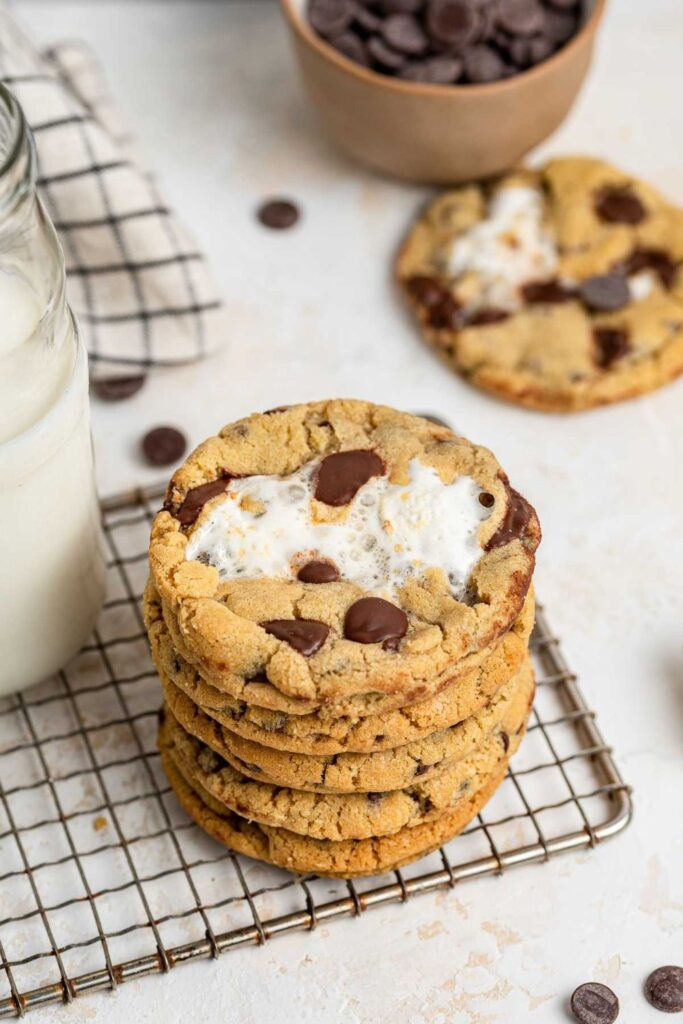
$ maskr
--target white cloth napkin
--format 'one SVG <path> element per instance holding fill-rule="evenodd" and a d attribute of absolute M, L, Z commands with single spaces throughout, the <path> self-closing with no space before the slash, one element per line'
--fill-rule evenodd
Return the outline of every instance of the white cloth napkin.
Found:
<path fill-rule="evenodd" d="M 65 42 L 39 54 L 10 12 L 0 6 L 0 77 L 20 102 L 34 134 L 38 158 L 38 181 L 41 194 L 58 232 L 66 260 L 69 300 L 86 342 L 93 376 L 123 375 L 159 366 L 198 360 L 222 343 L 224 311 L 205 261 L 186 228 L 166 204 L 148 171 L 141 164 L 108 95 L 98 64 L 84 45 Z"/>

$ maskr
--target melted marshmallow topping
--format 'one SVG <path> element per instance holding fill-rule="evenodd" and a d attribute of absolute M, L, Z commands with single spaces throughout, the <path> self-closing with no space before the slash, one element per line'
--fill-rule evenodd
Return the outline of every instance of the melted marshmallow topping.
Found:
<path fill-rule="evenodd" d="M 293 578 L 303 562 L 315 558 L 333 561 L 343 578 L 354 582 L 368 592 L 392 597 L 408 577 L 421 575 L 427 568 L 441 568 L 450 581 L 456 598 L 463 599 L 470 575 L 483 552 L 478 540 L 479 526 L 492 512 L 478 501 L 482 491 L 471 477 L 462 476 L 449 486 L 443 483 L 436 470 L 413 459 L 409 465 L 410 480 L 407 484 L 391 483 L 386 476 L 374 477 L 364 484 L 344 509 L 345 515 L 339 523 L 314 522 L 312 502 L 317 464 L 309 464 L 287 477 L 255 476 L 231 481 L 225 497 L 215 502 L 189 538 L 186 559 L 204 561 L 218 568 L 221 579 L 268 577 Z"/>

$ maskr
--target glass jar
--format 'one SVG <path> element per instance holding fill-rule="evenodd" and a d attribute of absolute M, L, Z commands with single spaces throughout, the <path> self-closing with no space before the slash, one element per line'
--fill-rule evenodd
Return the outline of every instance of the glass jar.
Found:
<path fill-rule="evenodd" d="M 89 424 L 87 356 L 66 300 L 64 260 L 56 235 L 36 192 L 34 146 L 18 102 L 0 85 L 0 370 L 0 537 L 2 568 L 0 575 L 0 695 L 18 691 L 49 676 L 63 666 L 89 636 L 104 598 L 104 563 Z"/>

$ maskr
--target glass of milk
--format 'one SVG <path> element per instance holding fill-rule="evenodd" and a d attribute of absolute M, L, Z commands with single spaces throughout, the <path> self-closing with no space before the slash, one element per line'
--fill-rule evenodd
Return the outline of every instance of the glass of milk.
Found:
<path fill-rule="evenodd" d="M 61 668 L 88 638 L 102 603 L 104 586 L 104 563 L 89 424 L 87 357 L 66 300 L 64 262 L 56 235 L 35 190 L 35 165 L 32 141 L 19 105 L 10 93 L 0 87 L 0 697 L 43 680 Z"/>

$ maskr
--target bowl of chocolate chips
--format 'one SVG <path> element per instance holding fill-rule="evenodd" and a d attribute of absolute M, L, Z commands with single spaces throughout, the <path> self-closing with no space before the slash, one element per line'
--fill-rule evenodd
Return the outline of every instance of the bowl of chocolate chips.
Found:
<path fill-rule="evenodd" d="M 515 163 L 557 128 L 572 106 L 589 67 L 595 36 L 607 0 L 280 0 L 290 30 L 304 83 L 329 138 L 348 154 L 380 173 L 416 181 L 444 184 L 497 174 Z"/>

